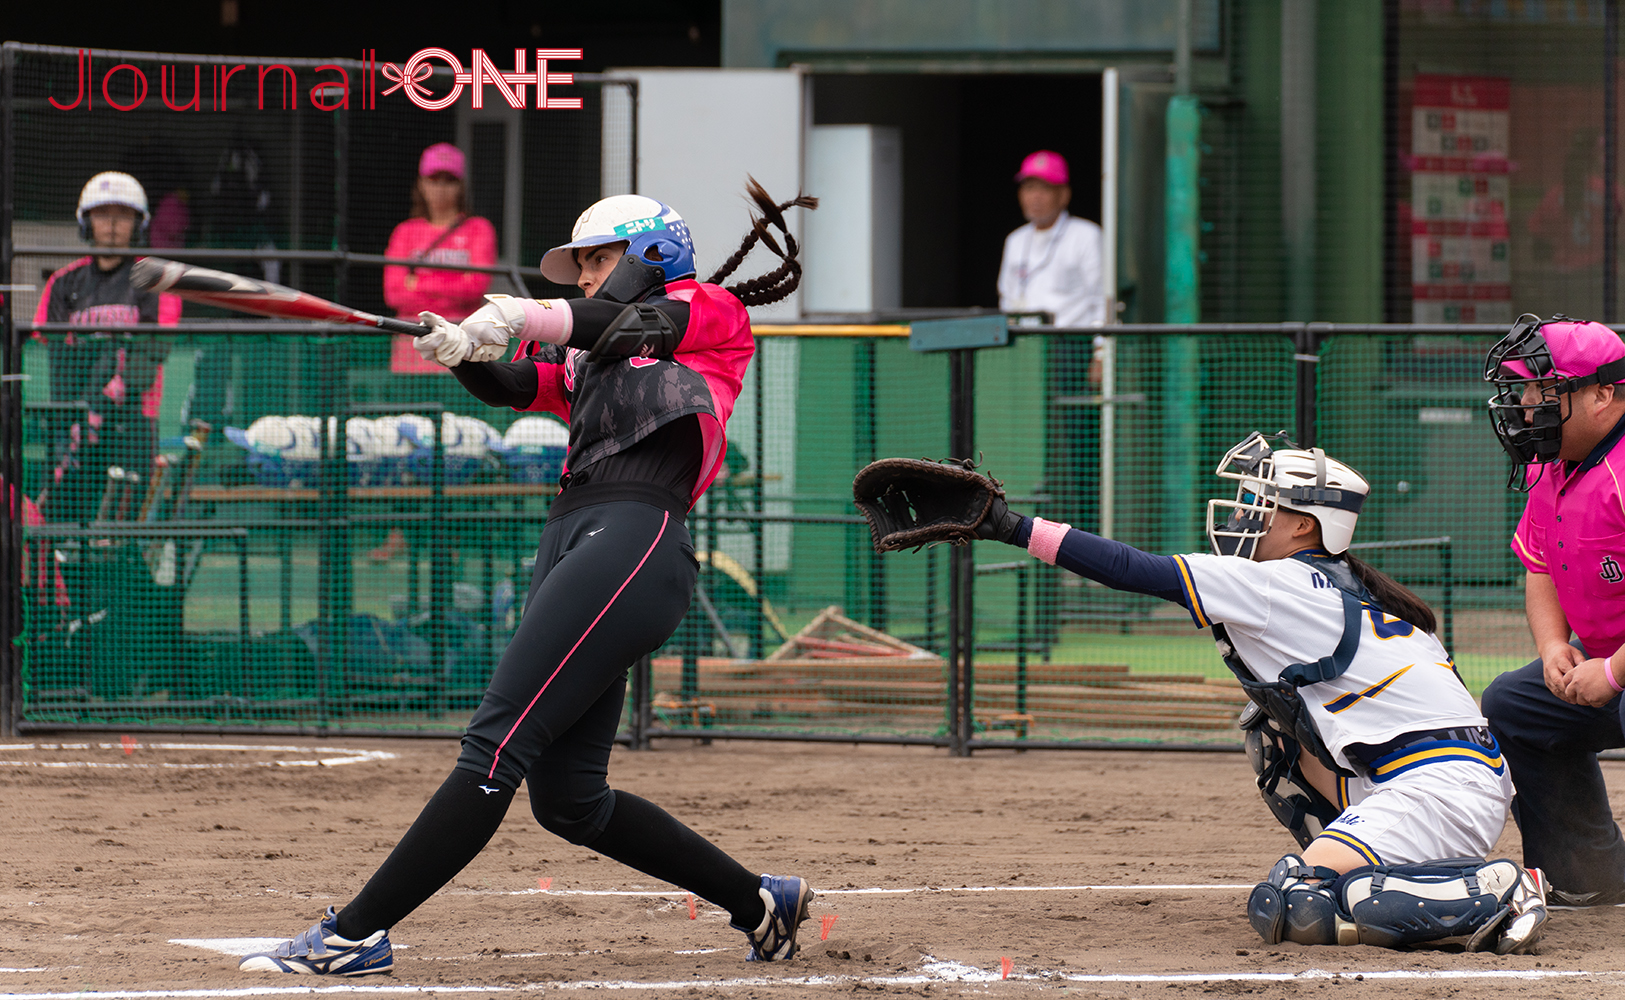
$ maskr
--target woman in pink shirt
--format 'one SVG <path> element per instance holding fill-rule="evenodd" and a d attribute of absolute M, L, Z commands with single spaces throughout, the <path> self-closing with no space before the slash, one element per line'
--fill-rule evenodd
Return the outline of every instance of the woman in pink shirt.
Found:
<path fill-rule="evenodd" d="M 385 253 L 389 258 L 422 260 L 427 264 L 466 264 L 490 266 L 496 262 L 496 234 L 489 220 L 467 214 L 464 154 L 453 144 L 441 142 L 427 147 L 420 158 L 419 176 L 412 193 L 413 215 L 394 229 Z M 414 316 L 423 311 L 435 312 L 455 322 L 480 307 L 491 280 L 488 273 L 395 265 L 384 267 L 384 299 L 399 315 Z M 433 374 L 446 369 L 417 355 L 408 338 L 393 338 L 390 371 L 405 374 Z"/>

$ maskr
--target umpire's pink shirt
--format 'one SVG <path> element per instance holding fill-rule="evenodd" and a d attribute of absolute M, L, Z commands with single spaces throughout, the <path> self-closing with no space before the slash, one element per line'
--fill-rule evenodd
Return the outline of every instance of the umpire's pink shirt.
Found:
<path fill-rule="evenodd" d="M 1589 656 L 1611 656 L 1625 644 L 1625 486 L 1625 422 L 1624 418 L 1582 464 L 1551 462 L 1528 495 L 1525 510 L 1514 534 L 1512 548 L 1528 571 L 1551 576 L 1564 614 Z M 1541 466 L 1531 465 L 1526 474 L 1532 476 L 1541 471 Z"/>

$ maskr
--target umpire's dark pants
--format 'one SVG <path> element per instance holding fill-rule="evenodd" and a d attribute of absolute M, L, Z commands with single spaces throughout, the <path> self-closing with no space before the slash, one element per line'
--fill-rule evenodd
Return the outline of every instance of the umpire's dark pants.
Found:
<path fill-rule="evenodd" d="M 1516 792 L 1511 811 L 1523 837 L 1525 866 L 1542 868 L 1554 888 L 1575 895 L 1594 893 L 1625 895 L 1625 843 L 1610 807 L 1597 752 L 1625 746 L 1620 696 L 1600 708 L 1574 705 L 1557 698 L 1545 686 L 1542 660 L 1497 677 L 1483 694 L 1483 711 L 1509 765 Z"/>

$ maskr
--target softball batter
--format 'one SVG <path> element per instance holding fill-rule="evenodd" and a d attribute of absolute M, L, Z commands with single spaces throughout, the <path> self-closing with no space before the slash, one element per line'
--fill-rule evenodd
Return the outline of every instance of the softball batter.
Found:
<path fill-rule="evenodd" d="M 669 639 L 688 608 L 699 569 L 684 516 L 719 472 L 725 449 L 725 428 L 755 346 L 744 306 L 779 300 L 799 284 L 798 249 L 781 213 L 792 206 L 816 207 L 816 199 L 800 198 L 777 206 L 753 180 L 750 191 L 762 214 L 733 257 L 704 284 L 695 281 L 694 249 L 682 217 L 656 200 L 627 194 L 601 200 L 578 218 L 571 242 L 547 252 L 541 270 L 551 281 L 579 284 L 588 298 L 536 300 L 496 296 L 459 325 L 423 312 L 432 332 L 414 342 L 420 354 L 449 367 L 471 394 L 492 405 L 552 412 L 569 421 L 570 439 L 561 492 L 549 510 L 522 619 L 464 736 L 458 763 L 396 848 L 355 899 L 273 951 L 244 958 L 242 970 L 347 975 L 388 972 L 393 963 L 388 931 L 466 866 L 495 834 L 521 781 L 528 783 L 533 814 L 545 829 L 656 878 L 681 886 L 729 911 L 733 926 L 748 935 L 751 960 L 790 959 L 814 892 L 799 878 L 755 874 L 647 799 L 609 788 L 606 771 L 623 704 L 628 666 Z M 726 289 L 719 286 L 758 241 L 783 258 L 777 270 Z M 522 341 L 515 362 L 499 362 L 511 337 Z M 767 222 L 782 230 L 785 250 L 767 232 Z"/>

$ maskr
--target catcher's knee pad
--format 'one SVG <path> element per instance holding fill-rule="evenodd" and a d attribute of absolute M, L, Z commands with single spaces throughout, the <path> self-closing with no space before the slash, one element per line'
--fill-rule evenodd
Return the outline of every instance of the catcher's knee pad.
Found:
<path fill-rule="evenodd" d="M 1298 855 L 1286 855 L 1273 866 L 1267 879 L 1254 887 L 1248 902 L 1249 922 L 1267 944 L 1276 944 L 1284 940 L 1305 944 L 1323 944 L 1354 943 L 1356 936 L 1353 924 L 1345 919 L 1332 886 L 1338 874 L 1329 868 L 1307 866 Z"/>
<path fill-rule="evenodd" d="M 1543 886 L 1538 870 L 1529 873 L 1510 860 L 1448 859 L 1407 865 L 1375 866 L 1356 870 L 1339 879 L 1336 888 L 1341 906 L 1357 926 L 1359 943 L 1390 948 L 1461 938 L 1471 951 L 1493 950 L 1502 954 L 1528 950 L 1538 940 L 1546 918 Z"/>

